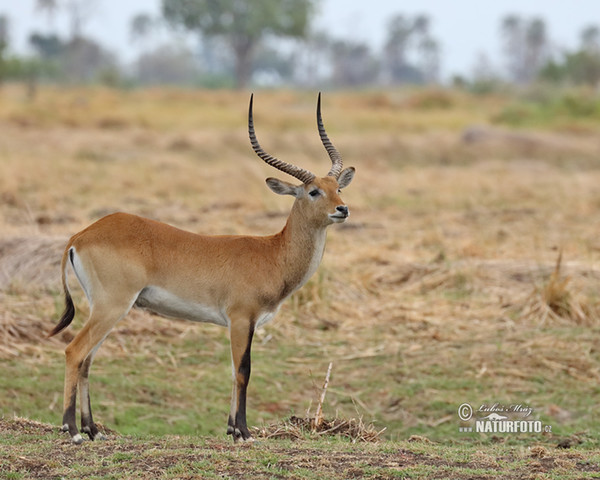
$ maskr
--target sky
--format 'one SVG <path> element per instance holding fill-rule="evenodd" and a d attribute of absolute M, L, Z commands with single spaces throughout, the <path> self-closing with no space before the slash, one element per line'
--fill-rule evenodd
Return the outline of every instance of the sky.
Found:
<path fill-rule="evenodd" d="M 321 0 L 315 22 L 315 26 L 328 32 L 334 36 L 366 42 L 376 51 L 384 43 L 387 20 L 395 14 L 414 15 L 424 13 L 430 16 L 432 34 L 442 45 L 442 73 L 445 78 L 455 73 L 470 74 L 479 55 L 485 54 L 493 60 L 499 59 L 502 51 L 499 31 L 500 19 L 507 14 L 515 13 L 527 17 L 539 16 L 546 21 L 550 37 L 556 46 L 565 48 L 577 46 L 580 31 L 586 26 L 592 24 L 600 25 L 600 0 L 497 0 L 490 2 L 479 0 L 421 0 L 417 1 L 397 0 Z M 131 43 L 129 32 L 129 23 L 132 16 L 141 12 L 158 15 L 160 11 L 160 0 L 94 0 L 96 4 L 93 14 L 85 26 L 84 32 L 102 42 L 105 46 L 114 51 L 125 61 L 131 61 L 139 51 Z M 8 15 L 11 22 L 11 39 L 17 52 L 27 51 L 27 37 L 31 30 L 48 30 L 48 19 L 35 12 L 35 0 L 0 0 L 0 14 Z M 66 34 L 68 27 L 67 16 L 63 14 L 54 19 L 55 27 Z"/>

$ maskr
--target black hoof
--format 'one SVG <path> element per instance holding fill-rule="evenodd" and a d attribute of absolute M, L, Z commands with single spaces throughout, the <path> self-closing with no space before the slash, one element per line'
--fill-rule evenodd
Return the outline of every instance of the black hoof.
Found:
<path fill-rule="evenodd" d="M 81 432 L 87 434 L 90 440 L 94 441 L 97 440 L 105 440 L 106 436 L 99 431 L 97 427 L 95 425 L 91 426 L 86 426 L 82 427 Z"/>
<path fill-rule="evenodd" d="M 235 443 L 242 442 L 253 442 L 254 440 L 249 431 L 243 431 L 237 428 L 231 427 L 233 426 L 228 426 L 227 431 L 227 435 L 231 435 Z"/>

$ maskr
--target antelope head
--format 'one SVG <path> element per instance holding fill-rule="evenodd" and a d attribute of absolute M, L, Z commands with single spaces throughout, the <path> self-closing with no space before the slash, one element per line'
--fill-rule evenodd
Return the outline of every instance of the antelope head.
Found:
<path fill-rule="evenodd" d="M 323 227 L 333 223 L 343 223 L 349 215 L 349 210 L 340 197 L 340 191 L 352 182 L 355 171 L 354 167 L 343 168 L 342 156 L 330 141 L 323 125 L 321 114 L 321 94 L 319 93 L 317 105 L 317 122 L 320 138 L 330 158 L 332 165 L 326 176 L 318 177 L 308 170 L 280 160 L 264 151 L 256 138 L 253 121 L 253 94 L 250 100 L 248 123 L 250 141 L 255 153 L 264 161 L 275 168 L 296 178 L 303 183 L 297 185 L 272 177 L 266 179 L 267 186 L 274 192 L 281 195 L 290 195 L 296 198 L 294 209 L 299 209 L 308 222 L 316 226 Z"/>

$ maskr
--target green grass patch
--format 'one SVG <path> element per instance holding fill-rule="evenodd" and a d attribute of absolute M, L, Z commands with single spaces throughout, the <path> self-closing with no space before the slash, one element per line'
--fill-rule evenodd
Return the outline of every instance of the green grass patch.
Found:
<path fill-rule="evenodd" d="M 33 423 L 24 419 L 0 419 L 0 439 L 7 447 L 0 449 L 0 479 L 80 477 L 99 479 L 146 478 L 150 475 L 154 478 L 286 478 L 304 480 L 326 478 L 334 480 L 351 478 L 388 479 L 445 477 L 459 479 L 477 478 L 488 479 L 522 478 L 534 471 L 548 478 L 600 478 L 600 458 L 597 451 L 584 448 L 560 450 L 536 442 L 528 445 L 512 446 L 504 444 L 444 445 L 421 440 L 359 444 L 327 438 L 295 441 L 264 440 L 240 446 L 224 440 L 183 436 L 140 437 L 116 436 L 100 442 L 86 442 L 80 446 L 71 445 L 67 436 L 42 424 Z M 9 443 L 8 437 L 19 440 L 22 434 L 37 429 L 37 441 Z"/>
<path fill-rule="evenodd" d="M 551 128 L 596 129 L 600 118 L 600 98 L 597 93 L 591 90 L 579 89 L 563 90 L 554 90 L 551 94 L 537 95 L 529 95 L 529 98 L 514 100 L 505 105 L 491 118 L 492 122 L 517 127 Z"/>

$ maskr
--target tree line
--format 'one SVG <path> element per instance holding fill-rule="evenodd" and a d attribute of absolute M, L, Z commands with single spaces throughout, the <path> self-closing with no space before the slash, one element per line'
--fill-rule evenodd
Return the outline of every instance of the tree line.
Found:
<path fill-rule="evenodd" d="M 244 88 L 250 84 L 299 86 L 370 87 L 411 84 L 424 85 L 439 84 L 443 47 L 435 35 L 433 22 L 427 14 L 411 15 L 395 14 L 386 22 L 384 43 L 378 50 L 362 41 L 336 37 L 315 28 L 314 22 L 319 0 L 162 0 L 160 14 L 155 16 L 141 12 L 129 20 L 131 44 L 139 54 L 131 65 L 123 65 L 116 54 L 107 49 L 102 43 L 86 34 L 86 27 L 102 0 L 37 0 L 35 13 L 46 18 L 48 26 L 44 31 L 31 32 L 28 39 L 33 55 L 19 56 L 10 52 L 10 18 L 0 11 L 0 82 L 12 79 L 27 80 L 32 91 L 40 81 L 72 84 L 97 82 L 112 85 L 142 85 L 165 84 Z M 543 18 L 508 15 L 500 20 L 499 27 L 503 48 L 501 62 L 494 64 L 487 55 L 481 54 L 476 60 L 472 72 L 452 76 L 452 84 L 476 90 L 492 89 L 507 84 L 523 86 L 538 82 L 566 85 L 598 85 L 600 81 L 600 28 L 595 25 L 586 26 L 580 33 L 580 44 L 573 49 L 561 49 L 554 44 Z M 70 28 L 68 33 L 60 33 L 53 28 L 55 17 L 68 16 Z"/>

